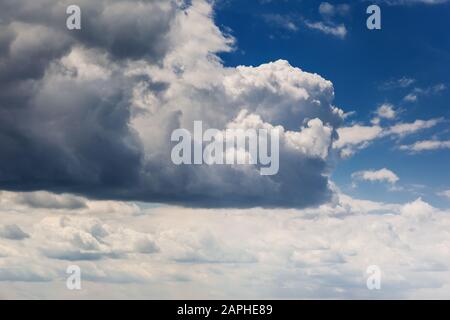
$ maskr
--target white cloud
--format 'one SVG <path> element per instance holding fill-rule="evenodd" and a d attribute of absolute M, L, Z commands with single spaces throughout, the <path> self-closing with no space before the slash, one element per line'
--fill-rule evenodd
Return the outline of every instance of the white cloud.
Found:
<path fill-rule="evenodd" d="M 443 119 L 439 118 L 435 118 L 437 119 L 425 120 L 417 120 L 411 123 L 399 123 L 392 126 L 388 129 L 387 134 L 393 134 L 401 136 L 403 136 L 414 133 L 421 130 L 431 128 L 435 126 L 443 121 Z"/>
<path fill-rule="evenodd" d="M 287 145 L 296 150 L 300 150 L 302 153 L 326 159 L 328 155 L 328 151 L 332 140 L 332 128 L 323 124 L 321 120 L 316 118 L 308 121 L 307 126 L 303 128 L 300 132 L 294 132 L 290 131 L 286 132 L 286 140 Z"/>
<path fill-rule="evenodd" d="M 443 118 L 438 118 L 427 120 L 419 120 L 409 123 L 398 123 L 388 127 L 381 127 L 379 124 L 379 117 L 372 120 L 373 126 L 365 126 L 357 124 L 349 127 L 338 128 L 337 132 L 340 138 L 333 143 L 333 148 L 339 150 L 340 155 L 343 157 L 347 157 L 353 155 L 356 151 L 356 150 L 365 148 L 373 141 L 377 139 L 390 136 L 399 138 L 416 133 L 422 130 L 431 128 L 442 122 Z M 407 150 L 409 146 L 403 146 L 400 148 Z M 386 114 L 391 117 L 389 109 Z"/>
<path fill-rule="evenodd" d="M 416 80 L 412 78 L 404 77 L 400 77 L 402 78 L 387 81 L 381 85 L 381 89 L 386 89 L 384 90 L 390 89 L 401 88 L 405 88 L 409 87 L 416 82 Z"/>
<path fill-rule="evenodd" d="M 311 29 L 317 30 L 326 34 L 332 35 L 337 37 L 343 39 L 346 37 L 347 33 L 347 29 L 344 24 L 336 25 L 329 25 L 323 22 L 313 22 L 305 21 L 305 25 Z"/>
<path fill-rule="evenodd" d="M 399 178 L 395 173 L 388 169 L 384 168 L 383 169 L 377 170 L 372 170 L 362 171 L 356 172 L 352 174 L 352 178 L 360 180 L 371 181 L 388 182 L 392 184 L 396 183 L 399 179 Z"/>
<path fill-rule="evenodd" d="M 417 94 L 410 93 L 406 95 L 403 99 L 404 101 L 411 102 L 416 102 L 418 98 L 417 95 Z"/>
<path fill-rule="evenodd" d="M 263 14 L 263 19 L 268 23 L 272 25 L 276 26 L 289 31 L 294 31 L 292 32 L 298 31 L 298 27 L 294 21 L 288 16 L 277 14 L 265 14 L 264 16 Z"/>
<path fill-rule="evenodd" d="M 335 11 L 335 7 L 331 4 L 327 2 L 322 2 L 319 7 L 319 10 L 320 14 L 325 15 L 334 15 Z"/>
<path fill-rule="evenodd" d="M 394 119 L 396 116 L 396 111 L 394 110 L 394 106 L 391 104 L 382 104 L 376 111 L 376 113 L 378 117 L 386 119 Z"/>
<path fill-rule="evenodd" d="M 117 258 L 130 253 L 151 254 L 157 252 L 159 249 L 151 236 L 147 234 L 138 232 L 127 228 L 111 226 L 96 218 L 60 216 L 61 217 L 46 217 L 35 226 L 33 237 L 39 244 L 39 248 L 42 253 L 49 258 L 73 261 L 78 260 L 95 260 L 105 258 Z"/>
<path fill-rule="evenodd" d="M 420 198 L 418 198 L 418 199 L 411 203 L 405 204 L 402 208 L 400 212 L 402 215 L 410 218 L 417 219 L 421 221 L 426 221 L 430 219 L 436 211 L 438 210 L 433 207 L 427 203 L 425 202 Z"/>
<path fill-rule="evenodd" d="M 328 2 L 322 2 L 319 6 L 319 13 L 326 18 L 333 17 L 331 16 L 339 15 L 344 16 L 348 14 L 350 10 L 350 5 L 346 4 L 340 4 L 334 5 Z"/>
<path fill-rule="evenodd" d="M 429 140 L 425 140 L 423 141 L 419 141 L 414 143 L 410 145 L 401 145 L 399 148 L 402 150 L 413 152 L 420 152 L 433 150 L 444 149 L 449 149 L 450 147 L 450 141 Z"/>
<path fill-rule="evenodd" d="M 437 194 L 441 196 L 444 197 L 449 198 L 450 200 L 450 189 L 447 190 L 443 191 L 442 191 Z"/>
<path fill-rule="evenodd" d="M 350 5 L 346 4 L 337 4 L 335 5 L 328 2 L 322 2 L 319 6 L 318 10 L 324 21 L 319 21 L 313 22 L 307 20 L 303 21 L 306 27 L 311 28 L 309 29 L 317 30 L 325 34 L 331 35 L 343 39 L 347 36 L 347 27 L 343 24 L 338 24 L 333 21 L 337 16 L 346 16 L 350 11 Z"/>
<path fill-rule="evenodd" d="M 383 129 L 379 126 L 369 126 L 353 125 L 355 126 L 339 128 L 337 131 L 339 135 L 339 139 L 335 142 L 334 147 L 341 148 L 348 145 L 357 145 L 368 141 L 373 140 L 378 137 L 379 137 Z"/>
<path fill-rule="evenodd" d="M 386 119 L 391 120 L 395 118 L 396 116 L 396 112 L 393 105 L 388 103 L 384 103 L 386 104 L 383 104 L 375 111 L 376 117 L 371 120 L 372 125 L 379 125 L 381 121 L 381 119 Z"/>
<path fill-rule="evenodd" d="M 259 129 L 263 128 L 268 130 L 279 129 L 281 149 L 286 148 L 291 151 L 312 157 L 327 159 L 332 139 L 333 128 L 324 124 L 319 118 L 316 118 L 308 121 L 307 124 L 298 131 L 292 131 L 286 130 L 281 126 L 275 127 L 268 123 L 263 122 L 260 116 L 253 114 L 249 114 L 247 110 L 242 110 L 238 117 L 228 124 L 226 128 L 233 129 L 241 129 L 245 130 L 250 129 Z"/>
<path fill-rule="evenodd" d="M 417 87 L 411 92 L 404 97 L 403 100 L 407 102 L 415 102 L 418 100 L 419 96 L 425 96 L 434 95 L 446 90 L 447 86 L 442 83 L 441 83 L 425 88 L 421 88 Z"/>
<path fill-rule="evenodd" d="M 340 119 L 339 113 L 331 107 L 331 103 L 334 98 L 334 91 L 333 84 L 329 81 L 316 74 L 309 73 L 292 66 L 285 60 L 277 60 L 277 61 L 261 65 L 257 67 L 238 66 L 235 70 L 228 70 L 228 74 L 221 80 L 226 94 L 225 99 L 229 100 L 234 108 L 239 105 L 253 113 L 259 114 L 264 120 L 276 124 L 280 124 L 290 129 L 299 127 L 298 119 L 312 118 L 322 113 L 317 111 L 322 110 L 326 111 L 321 117 L 324 121 L 335 123 Z"/>

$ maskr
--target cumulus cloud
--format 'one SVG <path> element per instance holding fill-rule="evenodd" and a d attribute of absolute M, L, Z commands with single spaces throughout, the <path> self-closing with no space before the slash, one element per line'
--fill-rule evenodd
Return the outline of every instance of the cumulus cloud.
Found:
<path fill-rule="evenodd" d="M 306 72 L 282 60 L 255 66 L 224 67 L 217 53 L 233 50 L 233 40 L 214 24 L 212 3 L 198 0 L 192 2 L 115 0 L 100 2 L 82 1 L 78 3 L 83 13 L 81 30 L 71 31 L 64 29 L 66 0 L 52 2 L 52 10 L 44 10 L 47 0 L 37 0 L 32 5 L 26 1 L 6 1 L 0 17 L 3 22 L 0 50 L 9 53 L 1 57 L 0 122 L 0 174 L 1 188 L 16 191 L 46 190 L 51 192 L 77 194 L 104 200 L 133 200 L 172 203 L 198 207 L 223 206 L 231 207 L 276 206 L 301 207 L 320 204 L 331 198 L 328 180 L 328 150 L 336 137 L 335 130 L 342 122 L 343 112 L 333 105 L 334 91 L 332 83 L 315 74 Z M 214 128 L 222 130 L 235 121 L 244 109 L 269 126 L 282 128 L 286 135 L 286 143 L 295 147 L 282 149 L 279 175 L 258 177 L 256 167 L 218 166 L 175 166 L 170 160 L 170 133 L 177 128 L 192 130 L 194 120 L 201 120 L 205 129 Z M 61 201 L 42 194 L 35 198 L 23 199 L 33 206 L 49 206 L 54 209 L 83 206 L 74 198 Z"/>
<path fill-rule="evenodd" d="M 396 114 L 393 105 L 389 104 L 382 104 L 376 111 L 376 113 L 380 118 L 391 119 L 395 118 Z"/>
<path fill-rule="evenodd" d="M 149 235 L 125 228 L 112 227 L 103 223 L 99 219 L 91 218 L 78 218 L 64 216 L 60 217 L 49 217 L 44 219 L 36 225 L 34 229 L 36 240 L 39 244 L 40 250 L 46 256 L 50 258 L 73 261 L 88 260 L 95 260 L 105 258 L 117 258 L 123 255 L 131 253 L 151 254 L 158 251 L 158 247 L 150 235 Z"/>
<path fill-rule="evenodd" d="M 352 174 L 352 178 L 360 180 L 370 181 L 372 182 L 376 181 L 381 182 L 387 182 L 392 184 L 396 183 L 399 179 L 399 178 L 395 173 L 388 169 L 384 168 L 383 169 L 377 170 L 369 170 L 356 172 Z"/>
<path fill-rule="evenodd" d="M 402 215 L 423 221 L 429 220 L 437 210 L 429 204 L 425 202 L 420 198 L 419 198 L 412 202 L 404 205 L 401 210 L 400 212 Z"/>
<path fill-rule="evenodd" d="M 351 156 L 355 151 L 355 149 L 361 149 L 366 147 L 369 142 L 381 136 L 383 131 L 382 127 L 376 125 L 372 126 L 352 125 L 354 126 L 339 128 L 337 131 L 339 138 L 338 140 L 334 142 L 333 147 L 340 150 L 341 156 L 346 157 Z"/>

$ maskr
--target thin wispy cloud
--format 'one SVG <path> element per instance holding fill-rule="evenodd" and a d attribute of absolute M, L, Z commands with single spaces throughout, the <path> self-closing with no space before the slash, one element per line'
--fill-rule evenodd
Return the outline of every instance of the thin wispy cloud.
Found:
<path fill-rule="evenodd" d="M 299 30 L 299 28 L 296 23 L 296 21 L 289 16 L 288 15 L 274 14 L 264 14 L 262 16 L 265 22 L 276 27 L 282 28 L 283 29 L 289 31 L 295 32 Z"/>
<path fill-rule="evenodd" d="M 418 141 L 412 144 L 408 145 L 403 145 L 399 146 L 400 150 L 408 151 L 414 153 L 436 150 L 445 149 L 450 149 L 450 140 L 424 140 L 422 141 Z"/>
<path fill-rule="evenodd" d="M 417 87 L 415 88 L 403 98 L 404 101 L 409 102 L 415 102 L 422 96 L 430 96 L 438 94 L 446 90 L 447 90 L 447 86 L 443 83 L 439 83 L 439 84 L 424 88 Z"/>
<path fill-rule="evenodd" d="M 350 13 L 351 9 L 350 5 L 345 3 L 339 4 L 332 4 L 328 2 L 322 2 L 319 6 L 319 13 L 325 18 L 331 18 L 335 16 L 346 16 Z"/>
<path fill-rule="evenodd" d="M 324 21 L 312 21 L 308 19 L 304 19 L 304 24 L 307 28 L 318 31 L 322 33 L 336 37 L 342 39 L 346 37 L 348 31 L 344 23 L 337 23 L 336 20 L 339 17 L 344 17 L 348 15 L 351 9 L 350 5 L 344 3 L 342 4 L 332 4 L 328 2 L 321 2 L 318 8 L 318 12 Z"/>
<path fill-rule="evenodd" d="M 381 89 L 386 90 L 401 88 L 407 88 L 414 84 L 416 81 L 415 79 L 407 77 L 402 77 L 400 78 L 387 81 L 380 86 Z"/>
<path fill-rule="evenodd" d="M 438 193 L 439 196 L 445 197 L 449 199 L 450 199 L 450 189 L 446 190 L 445 190 Z"/>
<path fill-rule="evenodd" d="M 346 37 L 347 33 L 347 29 L 344 24 L 336 25 L 329 25 L 323 22 L 315 22 L 305 21 L 305 24 L 308 28 L 319 31 L 325 34 L 334 36 L 338 38 L 343 39 Z"/>
<path fill-rule="evenodd" d="M 400 138 L 417 133 L 423 130 L 432 128 L 443 122 L 444 118 L 434 118 L 436 119 L 424 120 L 416 120 L 413 122 L 400 122 L 384 127 L 380 126 L 377 121 L 371 126 L 356 124 L 352 126 L 339 128 L 336 130 L 339 136 L 338 140 L 334 142 L 333 147 L 338 150 L 342 157 L 348 157 L 353 155 L 357 151 L 368 147 L 375 140 L 387 137 Z M 391 112 L 387 113 L 392 116 Z"/>
<path fill-rule="evenodd" d="M 383 3 L 385 3 L 389 5 L 398 5 L 396 6 L 405 5 L 415 5 L 419 4 L 428 5 L 437 5 L 446 3 L 450 2 L 447 0 L 378 0 L 378 2 Z"/>

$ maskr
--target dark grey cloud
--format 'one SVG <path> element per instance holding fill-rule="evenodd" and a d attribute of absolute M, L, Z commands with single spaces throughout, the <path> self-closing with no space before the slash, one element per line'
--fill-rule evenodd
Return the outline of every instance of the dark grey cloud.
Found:
<path fill-rule="evenodd" d="M 0 17 L 2 24 L 0 36 L 0 144 L 4 152 L 0 156 L 0 184 L 6 189 L 21 190 L 47 189 L 56 191 L 68 189 L 87 193 L 113 185 L 121 189 L 133 183 L 140 165 L 140 151 L 127 125 L 130 113 L 128 102 L 130 87 L 124 83 L 120 74 L 116 74 L 102 82 L 77 82 L 67 79 L 51 81 L 46 77 L 52 66 L 75 46 L 98 47 L 113 59 L 147 59 L 152 62 L 158 61 L 163 55 L 167 45 L 164 39 L 175 10 L 174 4 L 169 6 L 162 1 L 77 1 L 82 10 L 82 30 L 70 31 L 65 28 L 66 8 L 72 1 L 14 1 L 2 0 Z"/>
<path fill-rule="evenodd" d="M 57 32 L 67 40 L 80 42 L 88 46 L 99 47 L 118 58 L 129 59 L 146 57 L 151 60 L 156 61 L 164 55 L 168 48 L 168 44 L 165 38 L 175 14 L 177 6 L 176 1 L 156 0 L 102 0 L 98 1 L 80 0 L 75 2 L 68 0 L 38 0 L 34 1 L 22 0 L 2 0 L 0 3 L 2 7 L 2 12 L 0 16 L 3 25 L 9 25 L 14 27 L 18 24 L 24 24 L 32 32 L 39 28 L 47 28 L 49 31 L 41 31 L 38 38 L 47 36 L 52 32 Z M 75 31 L 66 29 L 67 7 L 74 4 L 78 5 L 81 9 L 82 15 L 82 29 Z M 52 39 L 55 45 L 61 44 L 61 39 Z"/>
<path fill-rule="evenodd" d="M 29 236 L 29 235 L 23 231 L 20 227 L 14 224 L 10 225 L 8 225 L 0 226 L 0 237 L 3 238 L 11 240 L 22 240 L 30 237 Z"/>
<path fill-rule="evenodd" d="M 66 30 L 66 7 L 73 2 L 64 0 L 52 1 L 1 0 L 0 54 L 0 189 L 15 191 L 44 190 L 57 193 L 72 193 L 99 199 L 132 200 L 170 203 L 195 207 L 304 207 L 323 203 L 332 197 L 328 182 L 329 163 L 326 158 L 298 150 L 293 152 L 283 148 L 279 175 L 264 178 L 254 171 L 221 166 L 174 166 L 170 158 L 170 133 L 179 127 L 190 128 L 194 120 L 202 120 L 206 127 L 223 129 L 244 109 L 261 117 L 264 122 L 298 132 L 309 119 L 318 118 L 334 129 L 340 122 L 339 112 L 331 105 L 334 97 L 332 84 L 316 75 L 303 72 L 282 61 L 259 68 L 224 68 L 214 53 L 230 49 L 232 41 L 221 33 L 212 20 L 211 4 L 201 0 L 187 2 L 155 0 L 141 1 L 124 0 L 94 1 L 81 0 L 76 3 L 82 8 L 82 30 Z M 43 199 L 25 199 L 31 207 L 78 208 L 82 202 L 61 203 Z"/>

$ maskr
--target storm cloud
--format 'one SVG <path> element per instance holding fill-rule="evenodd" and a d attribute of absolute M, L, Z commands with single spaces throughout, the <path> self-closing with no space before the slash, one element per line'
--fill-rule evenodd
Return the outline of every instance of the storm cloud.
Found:
<path fill-rule="evenodd" d="M 171 203 L 190 207 L 304 207 L 318 205 L 329 200 L 333 195 L 329 181 L 331 145 L 337 137 L 336 128 L 341 124 L 343 112 L 333 105 L 334 93 L 333 84 L 319 75 L 306 72 L 281 60 L 257 66 L 224 67 L 218 53 L 234 50 L 234 39 L 220 30 L 214 22 L 212 5 L 206 1 L 119 0 L 101 1 L 77 1 L 82 13 L 81 30 L 68 30 L 65 23 L 68 1 L 22 1 L 0 0 L 0 189 L 15 191 L 45 190 L 50 192 L 79 194 L 90 198 Z M 204 129 L 215 128 L 223 130 L 231 126 L 248 128 L 275 127 L 281 130 L 280 153 L 280 172 L 274 176 L 260 176 L 257 166 L 175 166 L 170 159 L 171 148 L 170 135 L 177 127 L 192 130 L 193 121 L 203 120 Z"/>

